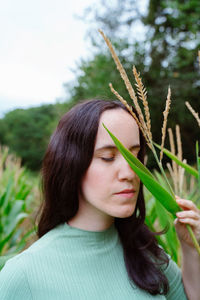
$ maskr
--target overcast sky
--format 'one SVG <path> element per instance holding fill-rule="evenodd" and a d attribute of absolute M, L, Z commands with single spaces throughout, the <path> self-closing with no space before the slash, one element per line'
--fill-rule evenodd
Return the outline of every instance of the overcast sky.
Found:
<path fill-rule="evenodd" d="M 90 5 L 95 3 L 95 0 L 75 0 L 71 1 L 67 0 L 0 0 L 0 116 L 7 111 L 19 107 L 27 107 L 37 105 L 44 103 L 54 103 L 56 99 L 65 95 L 63 87 L 63 83 L 75 78 L 71 69 L 75 66 L 75 62 L 79 61 L 80 57 L 86 57 L 88 54 L 88 43 L 84 40 L 86 33 L 87 25 L 83 22 L 74 17 L 77 15 L 81 15 L 84 9 Z"/>
<path fill-rule="evenodd" d="M 66 97 L 66 92 L 63 87 L 63 83 L 73 80 L 75 76 L 71 69 L 76 69 L 76 64 L 81 58 L 85 59 L 91 55 L 90 46 L 90 41 L 86 39 L 86 33 L 89 26 L 77 17 L 83 15 L 84 10 L 89 6 L 97 4 L 99 0 L 0 0 L 0 118 L 7 111 L 17 108 L 25 108 L 33 106 L 37 106 L 47 103 L 55 103 L 57 99 Z M 134 34 L 139 37 L 143 35 L 144 29 L 139 25 L 134 26 Z M 138 4 L 145 12 L 147 0 L 141 0 Z"/>

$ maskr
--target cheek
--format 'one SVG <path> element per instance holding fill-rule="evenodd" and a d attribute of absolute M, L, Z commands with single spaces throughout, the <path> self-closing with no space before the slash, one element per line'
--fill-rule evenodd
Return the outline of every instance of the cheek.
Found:
<path fill-rule="evenodd" d="M 106 188 L 106 184 L 107 180 L 105 170 L 101 168 L 102 167 L 97 165 L 99 164 L 94 164 L 90 166 L 83 179 L 82 184 L 82 192 L 85 193 L 90 193 L 90 194 L 94 192 L 95 193 L 102 193 Z"/>

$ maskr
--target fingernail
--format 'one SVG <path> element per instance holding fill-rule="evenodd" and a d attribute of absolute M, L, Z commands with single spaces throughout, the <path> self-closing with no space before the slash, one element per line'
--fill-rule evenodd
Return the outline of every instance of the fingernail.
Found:
<path fill-rule="evenodd" d="M 177 200 L 176 198 L 176 201 L 182 203 L 183 202 L 182 199 L 178 198 Z"/>

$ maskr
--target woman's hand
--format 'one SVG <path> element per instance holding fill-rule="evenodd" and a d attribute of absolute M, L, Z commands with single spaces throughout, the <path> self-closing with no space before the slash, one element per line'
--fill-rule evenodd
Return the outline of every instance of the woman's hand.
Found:
<path fill-rule="evenodd" d="M 181 244 L 186 244 L 189 246 L 194 247 L 194 245 L 188 231 L 186 227 L 186 223 L 187 224 L 191 225 L 191 227 L 195 235 L 198 242 L 200 242 L 200 211 L 192 201 L 180 198 L 181 197 L 176 196 L 176 200 L 178 204 L 183 210 L 184 211 L 181 211 L 176 214 L 177 218 L 174 223 Z"/>
<path fill-rule="evenodd" d="M 186 226 L 188 223 L 191 227 L 198 242 L 200 242 L 200 211 L 192 201 L 180 198 L 181 197 L 176 196 L 176 200 L 178 204 L 183 210 L 177 213 L 177 218 L 175 221 L 175 227 L 181 244 L 182 256 L 182 278 L 184 286 L 188 299 L 199 300 L 200 290 L 199 277 L 200 279 L 200 258 L 199 254 L 196 250 Z"/>

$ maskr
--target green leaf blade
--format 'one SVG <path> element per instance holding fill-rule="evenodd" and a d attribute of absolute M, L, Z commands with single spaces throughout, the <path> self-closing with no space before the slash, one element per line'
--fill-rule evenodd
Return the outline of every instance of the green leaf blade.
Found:
<path fill-rule="evenodd" d="M 176 156 L 170 152 L 170 151 L 165 148 L 164 147 L 163 151 L 168 157 L 174 161 L 179 165 L 182 167 L 189 173 L 195 177 L 198 178 L 198 171 L 196 169 L 185 163 L 184 163 L 177 158 L 177 156 Z M 159 145 L 155 143 L 154 144 L 157 148 L 161 149 L 160 145 Z"/>
<path fill-rule="evenodd" d="M 160 201 L 160 202 L 166 209 L 168 211 L 175 217 L 176 217 L 176 212 L 180 211 L 181 209 L 176 202 L 172 195 L 166 190 L 155 180 L 147 174 L 145 173 L 136 166 L 130 161 L 129 160 L 129 164 L 133 171 L 135 172 L 146 187 L 152 194 L 156 199 Z"/>
<path fill-rule="evenodd" d="M 153 176 L 151 172 L 142 164 L 140 160 L 135 157 L 129 150 L 125 148 L 123 144 L 110 132 L 104 124 L 103 125 L 104 127 L 107 131 L 111 137 L 114 142 L 116 146 L 120 152 L 124 157 L 126 159 L 133 161 L 136 166 L 138 167 L 146 173 L 151 177 L 153 178 Z"/>
<path fill-rule="evenodd" d="M 168 211 L 175 217 L 176 217 L 176 212 L 180 211 L 181 210 L 173 196 L 156 181 L 151 173 L 133 154 L 125 148 L 119 140 L 108 130 L 104 124 L 103 125 L 104 127 L 107 131 L 111 137 L 116 146 L 120 152 L 126 160 L 134 172 L 135 172 L 146 187 L 152 194 L 166 209 Z"/>
<path fill-rule="evenodd" d="M 197 140 L 196 143 L 196 156 L 197 164 L 198 178 L 198 184 L 200 190 L 200 164 L 199 149 L 199 145 Z"/>

